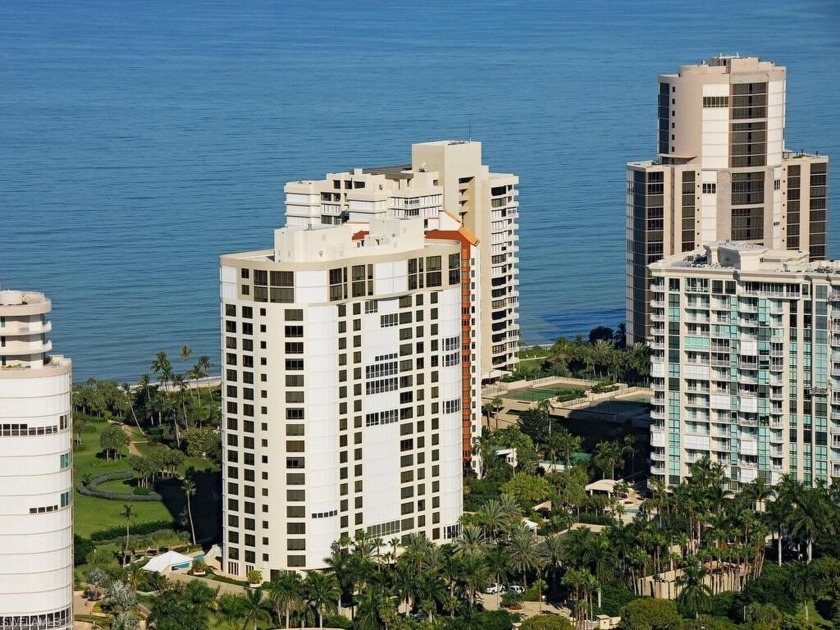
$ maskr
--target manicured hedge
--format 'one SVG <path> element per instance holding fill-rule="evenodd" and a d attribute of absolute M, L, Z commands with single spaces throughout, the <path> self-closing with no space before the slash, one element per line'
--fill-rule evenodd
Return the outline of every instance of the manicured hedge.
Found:
<path fill-rule="evenodd" d="M 173 521 L 151 521 L 153 522 L 140 523 L 136 524 L 131 527 L 131 536 L 148 536 L 160 532 L 170 532 L 175 529 Z M 125 528 L 121 526 L 115 526 L 107 529 L 96 531 L 91 533 L 90 538 L 93 542 L 102 543 L 124 539 L 125 535 Z"/>
<path fill-rule="evenodd" d="M 146 494 L 123 493 L 111 492 L 99 489 L 98 485 L 107 481 L 123 479 L 129 479 L 135 476 L 134 472 L 122 470 L 108 473 L 92 478 L 87 485 L 81 483 L 76 486 L 76 490 L 81 494 L 94 497 L 108 500 L 127 501 L 143 501 L 147 502 L 162 501 L 162 495 L 150 491 Z"/>

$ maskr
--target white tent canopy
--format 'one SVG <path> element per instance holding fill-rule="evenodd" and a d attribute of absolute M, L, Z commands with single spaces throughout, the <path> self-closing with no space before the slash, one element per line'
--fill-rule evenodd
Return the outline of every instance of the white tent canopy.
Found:
<path fill-rule="evenodd" d="M 143 568 L 145 570 L 163 573 L 175 566 L 183 566 L 190 567 L 193 561 L 192 557 L 171 550 L 150 560 Z"/>

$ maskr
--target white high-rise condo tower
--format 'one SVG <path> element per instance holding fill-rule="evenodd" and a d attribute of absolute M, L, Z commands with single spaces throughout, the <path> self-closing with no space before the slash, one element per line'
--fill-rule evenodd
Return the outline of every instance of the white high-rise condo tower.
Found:
<path fill-rule="evenodd" d="M 420 218 L 368 218 L 365 222 L 336 225 L 309 224 L 276 230 L 273 249 L 221 257 L 221 320 L 223 371 L 223 434 L 224 570 L 240 578 L 256 568 L 266 580 L 278 571 L 322 568 L 334 542 L 360 531 L 385 540 L 420 532 L 432 540 L 446 541 L 458 535 L 462 504 L 463 453 L 475 430 L 462 408 L 479 395 L 471 367 L 480 363 L 480 342 L 471 336 L 471 321 L 480 317 L 471 287 L 480 281 L 476 238 L 456 218 L 440 212 L 433 229 Z M 381 194 L 375 179 L 351 176 L 337 180 L 337 196 L 374 184 L 370 198 Z"/>
<path fill-rule="evenodd" d="M 52 344 L 45 338 L 52 325 L 45 318 L 51 308 L 51 302 L 41 293 L 2 290 L 0 294 L 0 627 L 20 630 L 63 629 L 72 627 L 73 561 L 71 394 L 71 363 L 69 359 L 48 354 Z"/>
<path fill-rule="evenodd" d="M 678 73 L 659 76 L 658 113 L 658 159 L 627 164 L 627 221 L 626 284 L 627 342 L 646 342 L 649 332 L 650 275 L 647 266 L 665 256 L 694 250 L 698 246 L 720 240 L 748 241 L 774 249 L 807 251 L 812 259 L 825 259 L 827 230 L 827 157 L 785 149 L 786 69 L 754 57 L 720 56 L 698 65 L 680 66 Z"/>

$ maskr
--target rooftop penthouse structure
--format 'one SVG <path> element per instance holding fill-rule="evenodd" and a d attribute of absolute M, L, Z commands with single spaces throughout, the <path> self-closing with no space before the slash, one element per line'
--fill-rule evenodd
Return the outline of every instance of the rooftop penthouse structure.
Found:
<path fill-rule="evenodd" d="M 701 245 L 721 240 L 746 241 L 781 250 L 806 251 L 813 260 L 826 258 L 828 157 L 785 148 L 786 90 L 786 68 L 752 57 L 718 56 L 696 65 L 681 66 L 677 73 L 659 76 L 657 154 L 656 160 L 627 163 L 627 227 L 626 282 L 627 342 L 646 342 L 650 325 L 648 305 L 651 301 L 649 264 L 674 254 L 690 252 Z"/>

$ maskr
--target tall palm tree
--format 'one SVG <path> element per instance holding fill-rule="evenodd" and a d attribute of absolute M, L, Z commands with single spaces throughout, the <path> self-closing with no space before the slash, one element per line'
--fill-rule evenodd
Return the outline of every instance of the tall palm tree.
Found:
<path fill-rule="evenodd" d="M 805 488 L 800 493 L 795 502 L 793 510 L 790 516 L 790 533 L 805 540 L 807 552 L 807 562 L 811 563 L 813 552 L 813 545 L 819 534 L 834 534 L 835 526 L 831 519 L 826 517 L 829 512 L 823 488 Z"/>
<path fill-rule="evenodd" d="M 571 434 L 565 427 L 561 427 L 553 435 L 558 437 L 558 450 L 563 456 L 567 470 L 571 465 L 571 458 L 574 453 L 580 451 L 582 447 L 582 438 Z"/>
<path fill-rule="evenodd" d="M 604 479 L 609 475 L 611 479 L 615 479 L 615 469 L 621 459 L 621 449 L 618 443 L 614 441 L 601 441 L 596 446 L 596 452 L 594 458 L 594 462 L 597 467 L 602 473 Z"/>
<path fill-rule="evenodd" d="M 636 435 L 632 433 L 624 435 L 621 447 L 621 455 L 629 459 L 631 464 L 631 478 L 635 477 L 635 465 L 637 445 L 637 439 Z"/>
<path fill-rule="evenodd" d="M 461 560 L 461 567 L 462 573 L 459 581 L 463 584 L 467 597 L 470 609 L 474 606 L 477 592 L 488 584 L 490 574 L 482 552 L 464 556 Z"/>
<path fill-rule="evenodd" d="M 466 525 L 462 527 L 461 536 L 454 542 L 455 551 L 456 555 L 462 556 L 467 555 L 472 555 L 483 552 L 487 545 L 487 541 L 481 528 L 475 525 Z"/>
<path fill-rule="evenodd" d="M 552 589 L 556 591 L 558 573 L 562 565 L 564 555 L 563 536 L 556 534 L 552 534 L 542 539 L 539 546 L 539 551 L 541 558 L 552 578 Z"/>
<path fill-rule="evenodd" d="M 323 628 L 323 617 L 324 611 L 334 611 L 340 594 L 337 579 L 332 575 L 314 571 L 308 574 L 303 584 L 303 589 L 306 597 L 317 613 L 319 620 L 319 628 Z"/>
<path fill-rule="evenodd" d="M 269 600 L 272 606 L 278 621 L 285 618 L 285 628 L 289 628 L 289 621 L 291 613 L 300 610 L 303 604 L 303 589 L 300 575 L 293 571 L 281 571 L 271 579 L 266 588 Z"/>
<path fill-rule="evenodd" d="M 698 618 L 700 613 L 706 610 L 711 602 L 712 590 L 705 582 L 708 571 L 695 560 L 684 566 L 682 574 L 677 577 L 676 584 L 679 591 L 676 602 L 685 610 L 691 612 Z"/>
<path fill-rule="evenodd" d="M 128 556 L 130 533 L 130 525 L 133 507 L 131 504 L 124 504 L 121 514 L 125 519 L 126 527 L 125 545 L 123 555 L 123 565 L 125 564 Z"/>
<path fill-rule="evenodd" d="M 791 593 L 797 600 L 802 602 L 805 612 L 805 619 L 808 620 L 809 612 L 809 602 L 815 598 L 819 592 L 819 580 L 817 575 L 813 568 L 807 564 L 800 562 L 795 562 L 790 567 L 788 574 L 788 578 L 787 585 Z"/>
<path fill-rule="evenodd" d="M 245 606 L 244 603 L 244 596 L 227 593 L 221 595 L 218 599 L 218 614 L 224 624 L 229 628 L 238 627 L 239 621 L 243 618 Z"/>
<path fill-rule="evenodd" d="M 485 536 L 494 541 L 501 530 L 503 529 L 505 522 L 505 515 L 500 502 L 496 499 L 489 499 L 480 508 L 477 516 L 477 520 L 484 529 Z"/>
<path fill-rule="evenodd" d="M 168 389 L 168 385 L 173 375 L 172 367 L 167 354 L 165 351 L 161 351 L 156 354 L 155 358 L 152 362 L 151 367 L 152 372 L 158 377 L 164 389 Z"/>
<path fill-rule="evenodd" d="M 263 602 L 263 594 L 260 588 L 246 590 L 242 608 L 242 619 L 243 621 L 242 630 L 247 630 L 249 624 L 253 624 L 253 630 L 257 630 L 257 622 L 268 617 L 267 611 L 265 610 Z"/>
<path fill-rule="evenodd" d="M 494 414 L 495 428 L 498 432 L 499 426 L 498 421 L 500 412 L 503 408 L 504 404 L 503 400 L 498 396 L 493 398 L 490 404 Z"/>
<path fill-rule="evenodd" d="M 182 484 L 182 489 L 185 495 L 187 512 L 190 526 L 191 537 L 191 541 L 193 545 L 197 544 L 197 540 L 196 538 L 193 518 L 191 508 L 191 499 L 196 493 L 196 485 L 192 479 L 186 478 Z"/>
<path fill-rule="evenodd" d="M 529 528 L 520 523 L 512 528 L 509 536 L 508 551 L 510 557 L 512 569 L 522 575 L 523 583 L 527 589 L 527 572 L 536 567 L 539 563 L 539 550 L 538 543 L 534 534 Z"/>

